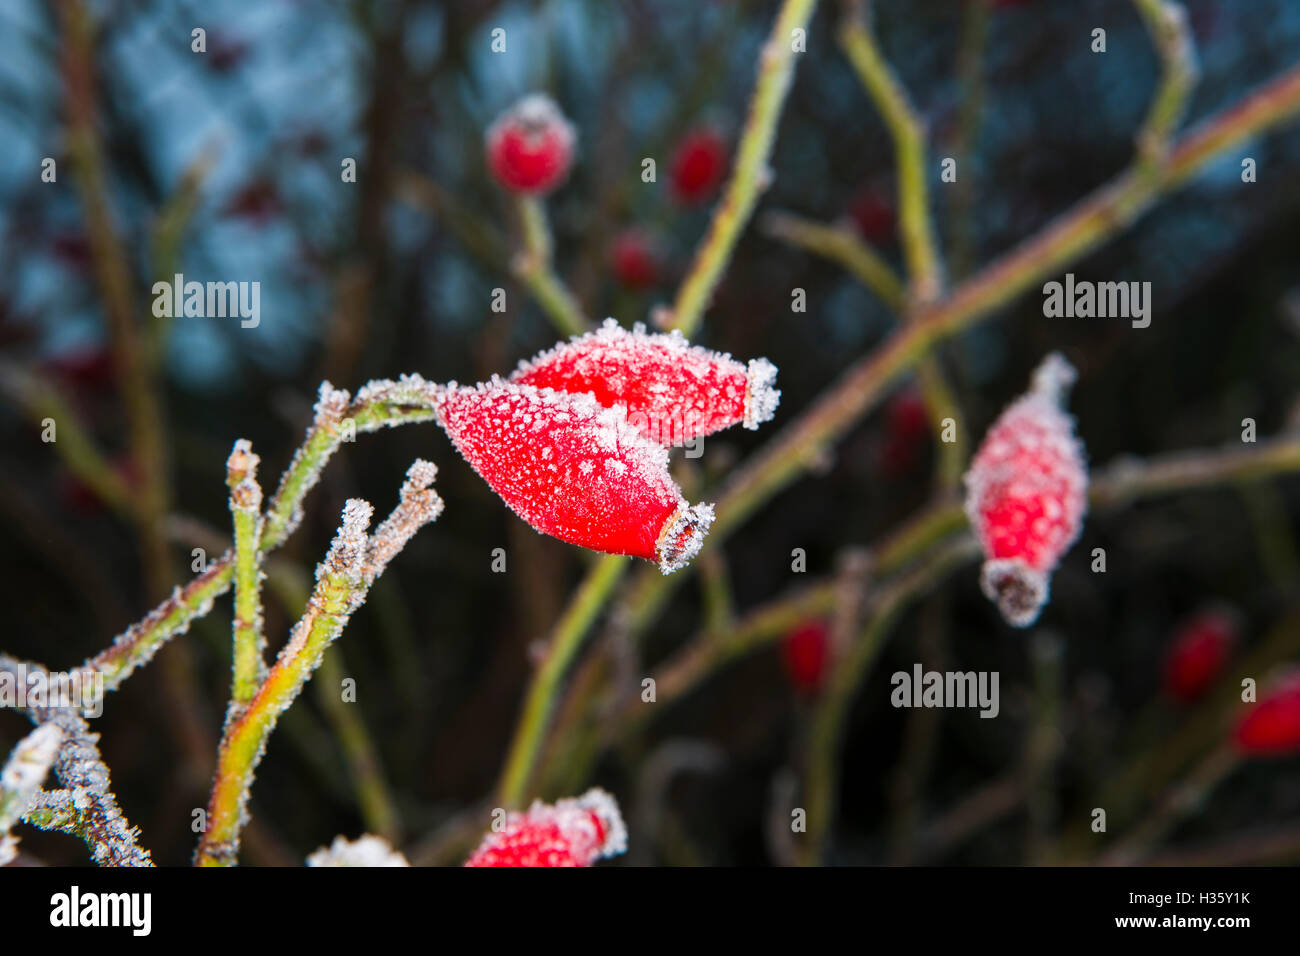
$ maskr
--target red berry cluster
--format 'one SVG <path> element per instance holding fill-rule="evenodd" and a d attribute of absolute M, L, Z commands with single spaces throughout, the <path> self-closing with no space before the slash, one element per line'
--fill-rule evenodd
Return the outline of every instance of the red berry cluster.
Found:
<path fill-rule="evenodd" d="M 1007 622 L 1019 628 L 1033 624 L 1048 598 L 1050 576 L 1059 560 L 1078 537 L 1086 508 L 1087 473 L 1082 447 L 1074 434 L 1073 421 L 1060 407 L 1066 391 L 1075 378 L 1075 371 L 1063 357 L 1053 352 L 1035 372 L 1031 390 L 1006 409 L 987 434 L 966 476 L 966 512 L 985 552 L 981 583 L 986 596 L 995 601 Z"/>
<path fill-rule="evenodd" d="M 465 863 L 466 867 L 586 867 L 602 858 L 620 854 L 626 851 L 627 832 L 617 804 L 611 795 L 600 789 L 592 789 L 580 797 L 560 800 L 552 806 L 536 801 L 527 811 L 508 814 L 503 827 L 487 835 Z"/>
<path fill-rule="evenodd" d="M 632 555 L 657 562 L 665 575 L 687 564 L 698 551 L 713 519 L 712 505 L 688 505 L 668 470 L 668 448 L 739 423 L 752 429 L 773 416 L 781 394 L 774 387 L 776 368 L 762 358 L 744 365 L 729 356 L 689 345 L 679 333 L 648 335 L 639 324 L 630 333 L 609 318 L 600 330 L 575 338 L 520 365 L 508 381 L 498 377 L 470 388 L 452 383 L 438 390 L 435 407 L 439 422 L 464 457 L 513 511 L 537 530 L 573 544 L 608 553 Z"/>

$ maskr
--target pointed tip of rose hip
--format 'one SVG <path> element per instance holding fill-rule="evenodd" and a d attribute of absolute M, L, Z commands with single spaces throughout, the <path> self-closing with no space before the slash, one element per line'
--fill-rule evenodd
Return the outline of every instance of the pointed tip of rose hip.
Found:
<path fill-rule="evenodd" d="M 597 853 L 599 858 L 616 856 L 627 851 L 628 832 L 616 800 L 611 794 L 600 788 L 592 788 L 578 798 L 577 803 L 583 809 L 592 814 L 599 823 L 602 838 Z"/>
<path fill-rule="evenodd" d="M 679 507 L 664 525 L 655 548 L 662 574 L 667 575 L 687 565 L 698 553 L 715 518 L 714 509 L 710 503 Z"/>
<path fill-rule="evenodd" d="M 1077 369 L 1058 351 L 1054 351 L 1045 357 L 1034 372 L 1032 378 L 1032 391 L 1061 404 L 1078 377 Z"/>
<path fill-rule="evenodd" d="M 1047 575 L 1030 567 L 1020 559 L 990 559 L 984 563 L 981 575 L 981 586 L 985 595 L 996 603 L 1005 620 L 1013 627 L 1024 628 L 1034 624 L 1048 598 L 1049 580 Z"/>
<path fill-rule="evenodd" d="M 748 361 L 743 425 L 746 429 L 755 430 L 763 423 L 772 419 L 780 401 L 781 391 L 775 388 L 778 368 L 765 358 L 759 358 Z"/>

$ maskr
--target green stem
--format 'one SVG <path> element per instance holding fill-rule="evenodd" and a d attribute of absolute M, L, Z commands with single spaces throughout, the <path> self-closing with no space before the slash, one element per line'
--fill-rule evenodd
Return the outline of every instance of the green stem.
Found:
<path fill-rule="evenodd" d="M 736 244 L 772 174 L 768 162 L 775 136 L 776 126 L 793 77 L 795 56 L 793 39 L 796 28 L 805 31 L 816 7 L 816 0 L 784 0 L 780 11 L 759 60 L 758 74 L 747 120 L 738 145 L 734 167 L 706 234 L 697 248 L 691 267 L 679 288 L 672 307 L 669 327 L 680 330 L 688 339 L 693 336 L 729 261 Z"/>
<path fill-rule="evenodd" d="M 262 523 L 261 510 L 262 494 L 256 478 L 258 456 L 254 455 L 247 441 L 237 441 L 228 463 L 228 482 L 234 533 L 234 556 L 233 675 L 230 714 L 237 714 L 251 699 L 265 672 L 265 645 L 260 588 L 262 574 L 259 545 Z"/>
<path fill-rule="evenodd" d="M 562 684 L 594 620 L 628 567 L 627 558 L 607 554 L 597 559 L 557 624 L 546 652 L 529 688 L 508 754 L 497 791 L 499 804 L 507 808 L 519 807 L 526 799 L 535 764 Z"/>
<path fill-rule="evenodd" d="M 527 286 L 540 306 L 561 334 L 574 335 L 583 333 L 591 326 L 572 294 L 553 271 L 553 244 L 543 202 L 540 198 L 532 196 L 520 196 L 518 206 L 526 251 L 515 260 L 515 272 Z"/>
<path fill-rule="evenodd" d="M 783 212 L 771 212 L 762 219 L 762 226 L 768 235 L 804 249 L 838 264 L 878 296 L 892 312 L 901 313 L 905 306 L 905 293 L 902 281 L 884 259 L 846 227 L 825 225 Z"/>

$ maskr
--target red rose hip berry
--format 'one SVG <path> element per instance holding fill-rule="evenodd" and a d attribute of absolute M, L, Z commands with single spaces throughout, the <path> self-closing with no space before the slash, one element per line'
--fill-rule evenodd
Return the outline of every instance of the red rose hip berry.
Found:
<path fill-rule="evenodd" d="M 1031 390 L 1008 407 L 989 430 L 965 477 L 967 515 L 986 556 L 980 581 L 985 594 L 997 604 L 1005 619 L 1015 627 L 1029 627 L 1037 618 L 1048 597 L 1050 577 L 1059 560 L 1079 536 L 1086 508 L 1087 472 L 1082 448 L 1074 433 L 1073 420 L 1060 406 L 1077 373 L 1062 356 L 1054 352 L 1036 369 Z"/>
<path fill-rule="evenodd" d="M 667 450 L 647 440 L 628 420 L 623 407 L 605 408 L 590 395 L 572 394 L 494 379 L 490 383 L 464 388 L 452 383 L 440 389 L 434 403 L 438 421 L 468 462 L 516 514 L 537 530 L 570 543 L 607 553 L 630 555 L 657 562 L 665 575 L 686 565 L 698 551 L 714 517 L 711 505 L 688 505 L 668 471 Z"/>
<path fill-rule="evenodd" d="M 773 417 L 781 395 L 774 387 L 777 369 L 764 358 L 743 364 L 727 355 L 690 345 L 679 332 L 647 334 L 640 323 L 629 332 L 610 317 L 597 330 L 560 345 L 521 364 L 511 378 L 514 383 L 578 394 L 589 394 L 603 407 L 623 406 L 629 422 L 654 444 L 674 446 L 740 423 L 752 430 Z"/>
<path fill-rule="evenodd" d="M 1293 671 L 1274 684 L 1257 703 L 1253 704 L 1237 726 L 1235 734 L 1235 743 L 1239 752 L 1248 757 L 1285 757 L 1300 753 L 1300 671 Z"/>
<path fill-rule="evenodd" d="M 521 100 L 499 117 L 486 132 L 486 148 L 488 164 L 493 176 L 506 188 L 514 192 L 532 195 L 546 194 L 556 188 L 568 174 L 573 158 L 576 138 L 573 128 L 550 98 L 541 94 L 532 94 Z"/>
<path fill-rule="evenodd" d="M 696 204 L 706 201 L 718 187 L 725 173 L 728 149 L 726 142 L 718 131 L 710 127 L 704 127 L 689 132 L 679 144 L 672 159 L 670 170 L 670 183 L 672 195 L 683 204 Z"/>
<path fill-rule="evenodd" d="M 511 812 L 500 830 L 488 834 L 465 863 L 466 867 L 589 867 L 599 859 L 620 854 L 626 851 L 627 833 L 617 804 L 612 796 L 600 789 L 592 789 L 580 797 L 560 800 L 552 806 L 537 801 L 525 812 Z"/>

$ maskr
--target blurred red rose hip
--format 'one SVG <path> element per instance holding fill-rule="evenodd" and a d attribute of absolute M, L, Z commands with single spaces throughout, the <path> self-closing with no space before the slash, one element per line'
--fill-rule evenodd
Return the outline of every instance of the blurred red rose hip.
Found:
<path fill-rule="evenodd" d="M 825 621 L 817 620 L 804 623 L 787 634 L 782 643 L 781 650 L 782 661 L 786 675 L 795 690 L 804 694 L 813 694 L 821 689 L 828 674 L 828 666 L 830 662 L 830 629 Z"/>
<path fill-rule="evenodd" d="M 1287 675 L 1268 689 L 1257 703 L 1248 705 L 1249 709 L 1237 726 L 1235 736 L 1236 747 L 1242 754 L 1252 757 L 1284 757 L 1300 753 L 1300 670 Z"/>
<path fill-rule="evenodd" d="M 505 188 L 518 193 L 536 195 L 552 191 L 566 178 L 573 160 L 576 137 L 573 128 L 550 97 L 540 94 L 530 94 L 500 116 L 489 128 L 486 135 L 486 149 L 489 168 L 492 174 Z"/>
<path fill-rule="evenodd" d="M 1081 444 L 1075 436 L 1072 418 L 1061 409 L 1064 396 L 1077 373 L 1059 353 L 1052 353 L 1035 371 L 1031 390 L 1008 407 L 989 430 L 965 477 L 967 514 L 986 555 L 980 582 L 986 596 L 995 601 L 1007 622 L 1016 627 L 1029 627 L 1037 618 L 1048 597 L 1050 577 L 1061 556 L 1079 536 L 1086 507 L 1087 472 Z"/>
<path fill-rule="evenodd" d="M 1171 640 L 1164 662 L 1164 686 L 1168 695 L 1181 702 L 1190 703 L 1200 698 L 1209 688 L 1228 660 L 1237 638 L 1238 629 L 1235 617 L 1227 610 L 1215 608 L 1203 611 L 1182 623 Z"/>
<path fill-rule="evenodd" d="M 627 229 L 620 233 L 613 242 L 610 256 L 612 270 L 618 282 L 624 287 L 631 290 L 642 290 L 657 284 L 659 276 L 659 264 L 657 252 L 649 238 L 639 229 Z"/>
<path fill-rule="evenodd" d="M 704 127 L 689 132 L 679 144 L 672 159 L 670 171 L 670 186 L 673 197 L 683 204 L 696 204 L 707 200 L 715 191 L 724 177 L 728 151 L 727 143 L 718 131 L 710 127 Z"/>

